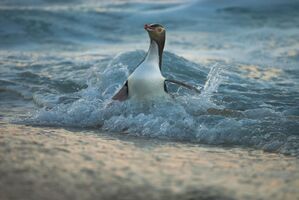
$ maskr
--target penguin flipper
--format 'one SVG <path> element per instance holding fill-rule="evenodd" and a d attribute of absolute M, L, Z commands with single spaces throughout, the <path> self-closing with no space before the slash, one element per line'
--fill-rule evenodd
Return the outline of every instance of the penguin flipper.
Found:
<path fill-rule="evenodd" d="M 171 82 L 172 83 L 177 84 L 186 88 L 194 91 L 198 93 L 201 93 L 201 90 L 197 88 L 196 87 L 180 81 L 169 79 L 165 79 L 165 83 L 167 80 L 167 82 Z"/>
<path fill-rule="evenodd" d="M 123 86 L 112 98 L 113 100 L 124 101 L 128 99 L 128 81 L 126 81 L 126 82 Z"/>

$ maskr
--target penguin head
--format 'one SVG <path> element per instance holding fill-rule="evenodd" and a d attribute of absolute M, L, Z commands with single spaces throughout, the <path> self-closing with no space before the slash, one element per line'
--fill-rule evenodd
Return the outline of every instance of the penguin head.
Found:
<path fill-rule="evenodd" d="M 155 41 L 159 44 L 162 44 L 162 42 L 164 47 L 165 37 L 166 32 L 165 29 L 162 25 L 158 24 L 145 24 L 144 27 L 144 29 L 148 32 L 150 39 Z"/>

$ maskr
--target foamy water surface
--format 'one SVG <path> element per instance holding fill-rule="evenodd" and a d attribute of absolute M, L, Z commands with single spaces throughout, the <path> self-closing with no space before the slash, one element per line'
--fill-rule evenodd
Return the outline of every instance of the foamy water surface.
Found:
<path fill-rule="evenodd" d="M 72 1 L 51 3 L 40 0 L 33 0 L 25 3 L 16 0 L 0 2 L 0 23 L 3 28 L 0 32 L 0 93 L 1 118 L 6 121 L 43 126 L 93 128 L 110 132 L 126 133 L 131 135 L 180 140 L 197 143 L 217 145 L 239 145 L 299 156 L 299 50 L 299 17 L 297 11 L 299 4 L 292 1 L 271 1 L 270 5 L 265 2 L 253 1 L 245 3 L 241 1 L 192 1 L 184 3 L 169 1 L 154 3 L 140 1 L 88 2 Z M 112 101 L 111 98 L 142 59 L 148 46 L 148 37 L 142 27 L 144 23 L 158 22 L 166 26 L 167 32 L 167 41 L 162 70 L 165 77 L 185 81 L 202 89 L 201 95 L 174 85 L 168 85 L 174 98 L 147 103 L 130 101 L 122 102 Z"/>

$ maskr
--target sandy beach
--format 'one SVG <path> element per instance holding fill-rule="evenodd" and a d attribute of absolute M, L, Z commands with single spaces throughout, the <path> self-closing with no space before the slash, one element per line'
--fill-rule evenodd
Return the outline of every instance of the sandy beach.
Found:
<path fill-rule="evenodd" d="M 299 161 L 295 158 L 278 154 L 266 153 L 260 150 L 233 148 L 212 147 L 195 144 L 166 141 L 115 134 L 110 135 L 91 130 L 69 130 L 58 128 L 43 128 L 9 124 L 2 122 L 0 128 L 0 200 L 77 199 L 83 200 L 92 199 L 299 199 Z"/>

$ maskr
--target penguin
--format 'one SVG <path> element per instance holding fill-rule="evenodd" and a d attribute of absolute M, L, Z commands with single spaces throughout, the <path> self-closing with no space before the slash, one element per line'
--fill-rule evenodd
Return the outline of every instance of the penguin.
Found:
<path fill-rule="evenodd" d="M 145 24 L 144 28 L 148 33 L 150 40 L 150 45 L 147 53 L 145 57 L 142 61 L 128 78 L 121 89 L 112 97 L 113 100 L 124 101 L 128 99 L 146 100 L 151 99 L 170 96 L 167 90 L 166 82 L 170 82 L 198 92 L 201 92 L 197 88 L 188 84 L 175 80 L 167 79 L 161 74 L 162 57 L 165 44 L 166 36 L 166 30 L 162 25 L 158 24 Z"/>

